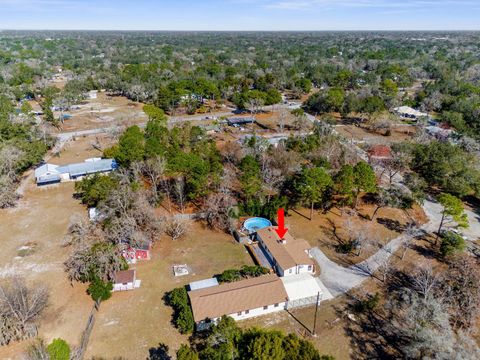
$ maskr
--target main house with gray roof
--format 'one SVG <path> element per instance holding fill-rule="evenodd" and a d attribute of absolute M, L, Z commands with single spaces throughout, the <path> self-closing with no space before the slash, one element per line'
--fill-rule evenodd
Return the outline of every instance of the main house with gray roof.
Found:
<path fill-rule="evenodd" d="M 84 161 L 85 162 L 63 165 L 61 166 L 47 163 L 35 169 L 35 177 L 37 185 L 45 185 L 68 181 L 73 181 L 91 174 L 102 173 L 107 173 L 113 171 L 118 168 L 118 166 L 114 159 L 108 159 L 92 158 Z"/>

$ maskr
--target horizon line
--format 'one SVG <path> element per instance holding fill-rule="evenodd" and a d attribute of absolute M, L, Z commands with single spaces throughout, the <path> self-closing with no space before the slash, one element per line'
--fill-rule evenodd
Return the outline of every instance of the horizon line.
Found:
<path fill-rule="evenodd" d="M 364 31 L 373 32 L 416 32 L 420 31 L 429 32 L 466 32 L 471 31 L 480 32 L 480 28 L 474 29 L 323 29 L 307 30 L 309 29 L 301 30 L 268 30 L 264 29 L 248 30 L 238 30 L 234 29 L 224 30 L 216 30 L 194 29 L 187 30 L 163 29 L 88 29 L 64 29 L 32 28 L 0 28 L 0 31 L 74 31 L 72 32 L 81 31 L 106 31 L 111 32 L 115 31 L 124 32 L 366 32 Z"/>

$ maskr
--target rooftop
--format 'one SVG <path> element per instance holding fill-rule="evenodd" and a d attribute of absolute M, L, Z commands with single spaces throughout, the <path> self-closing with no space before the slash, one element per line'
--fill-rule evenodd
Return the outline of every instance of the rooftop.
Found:
<path fill-rule="evenodd" d="M 193 282 L 189 284 L 190 291 L 191 290 L 197 290 L 215 286 L 218 286 L 219 284 L 217 279 L 215 278 L 208 278 L 210 279 L 206 279 Z"/>
<path fill-rule="evenodd" d="M 320 293 L 322 295 L 323 292 L 316 278 L 309 274 L 305 273 L 281 278 L 284 285 L 289 298 L 289 301 L 293 301 L 316 296 Z"/>
<path fill-rule="evenodd" d="M 284 269 L 288 269 L 298 265 L 314 265 L 313 261 L 309 256 L 307 252 L 311 247 L 305 240 L 294 238 L 289 232 L 284 236 L 283 241 L 279 237 L 275 231 L 275 227 L 271 226 L 257 231 L 257 235 L 261 237 L 266 246 L 279 265 Z"/>
<path fill-rule="evenodd" d="M 258 277 L 201 289 L 188 292 L 192 308 L 195 321 L 198 322 L 208 318 L 212 319 L 220 317 L 224 315 L 234 314 L 243 311 L 262 307 L 287 301 L 288 297 L 282 282 L 278 276 L 271 274 Z"/>
<path fill-rule="evenodd" d="M 368 152 L 369 156 L 373 158 L 390 158 L 391 156 L 391 149 L 389 146 L 385 145 L 375 145 L 369 148 Z"/>
<path fill-rule="evenodd" d="M 399 106 L 401 107 L 394 108 L 394 111 L 401 114 L 405 114 L 411 116 L 420 117 L 424 116 L 428 116 L 428 114 L 422 112 L 412 108 L 408 106 Z"/>
<path fill-rule="evenodd" d="M 115 283 L 117 284 L 130 283 L 135 281 L 136 271 L 134 270 L 126 270 L 124 271 L 117 271 L 115 274 Z"/>

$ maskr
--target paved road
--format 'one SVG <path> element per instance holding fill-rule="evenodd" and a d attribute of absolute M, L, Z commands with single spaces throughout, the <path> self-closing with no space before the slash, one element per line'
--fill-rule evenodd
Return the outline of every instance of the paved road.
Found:
<path fill-rule="evenodd" d="M 321 270 L 320 279 L 334 297 L 341 295 L 358 286 L 367 279 L 380 267 L 382 263 L 399 249 L 405 241 L 412 237 L 403 234 L 392 240 L 383 248 L 366 260 L 358 264 L 346 268 L 332 261 L 317 247 L 312 249 L 312 255 L 319 265 Z M 429 233 L 434 231 L 438 228 L 441 218 L 442 207 L 437 203 L 429 201 L 425 201 L 423 208 L 430 221 L 425 224 L 419 230 Z"/>
<path fill-rule="evenodd" d="M 91 129 L 79 131 L 60 133 L 55 135 L 61 143 L 68 141 L 74 137 L 88 136 L 106 133 L 115 130 L 118 126 L 110 126 L 112 127 L 107 127 Z M 239 115 L 234 113 L 235 109 L 228 108 L 230 109 L 227 111 L 211 113 L 199 115 L 184 117 L 169 117 L 168 121 L 170 125 L 184 122 L 197 121 L 205 121 L 207 116 L 211 117 L 216 116 L 216 117 L 229 116 L 235 116 Z M 290 105 L 282 104 L 276 104 L 278 105 L 266 106 L 259 108 L 264 111 L 270 111 L 274 110 L 291 108 Z M 139 127 L 143 128 L 146 126 L 146 122 L 137 124 Z"/>

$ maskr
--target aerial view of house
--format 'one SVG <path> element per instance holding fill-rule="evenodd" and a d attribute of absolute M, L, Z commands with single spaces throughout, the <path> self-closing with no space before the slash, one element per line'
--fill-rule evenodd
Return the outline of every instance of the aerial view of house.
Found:
<path fill-rule="evenodd" d="M 268 227 L 257 231 L 256 238 L 264 251 L 266 252 L 268 259 L 276 273 L 281 277 L 286 276 L 290 276 L 304 273 L 315 274 L 315 263 L 309 254 L 311 246 L 304 240 L 294 238 L 289 232 L 283 238 L 279 238 L 274 227 Z"/>
<path fill-rule="evenodd" d="M 83 163 L 75 163 L 61 166 L 47 163 L 35 169 L 35 177 L 37 185 L 45 185 L 67 181 L 77 180 L 85 176 L 100 173 L 98 174 L 107 173 L 113 171 L 118 167 L 114 159 L 107 159 L 93 158 L 85 160 Z"/>
<path fill-rule="evenodd" d="M 241 320 L 278 311 L 284 310 L 288 301 L 288 295 L 280 278 L 273 274 L 249 279 L 189 291 L 188 293 L 192 308 L 194 319 L 198 327 L 202 328 L 202 324 L 214 322 L 224 315 L 230 316 L 236 320 Z"/>
<path fill-rule="evenodd" d="M 480 0 L 270 0 L 138 1 L 0 0 L 0 313 L 0 360 L 364 360 L 377 359 L 480 360 Z"/>

